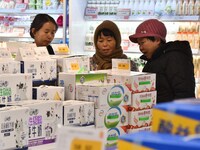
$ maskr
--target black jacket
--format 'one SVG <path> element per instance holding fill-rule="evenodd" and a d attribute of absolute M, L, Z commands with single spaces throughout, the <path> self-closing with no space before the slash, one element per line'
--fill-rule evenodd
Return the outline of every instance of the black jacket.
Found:
<path fill-rule="evenodd" d="M 49 54 L 51 55 L 55 55 L 54 51 L 51 45 L 46 46 L 47 49 Z"/>
<path fill-rule="evenodd" d="M 194 69 L 192 52 L 188 41 L 175 41 L 173 42 L 169 42 L 165 44 L 160 46 L 155 52 L 150 60 L 149 60 L 143 55 L 139 58 L 146 60 L 148 60 L 143 69 L 143 73 L 144 72 L 156 73 L 156 81 L 157 99 L 157 103 L 171 101 L 175 99 L 180 99 L 184 98 L 195 97 L 195 86 Z"/>

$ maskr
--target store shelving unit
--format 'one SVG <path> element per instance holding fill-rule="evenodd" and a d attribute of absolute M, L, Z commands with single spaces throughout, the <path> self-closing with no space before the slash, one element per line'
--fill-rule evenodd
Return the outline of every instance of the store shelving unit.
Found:
<path fill-rule="evenodd" d="M 22 33 L 19 34 L 18 32 L 0 32 L 0 41 L 19 41 L 28 42 L 32 42 L 33 40 L 30 36 L 29 31 L 30 25 L 35 15 L 41 13 L 45 13 L 50 15 L 56 20 L 59 15 L 63 15 L 63 27 L 59 27 L 54 39 L 52 43 L 60 43 L 60 41 L 65 41 L 66 37 L 66 1 L 64 1 L 63 6 L 63 8 L 55 10 L 50 9 L 46 10 L 33 10 L 25 9 L 27 10 L 11 9 L 0 9 L 0 16 L 9 17 L 14 17 L 18 19 L 12 26 L 12 27 L 23 28 L 25 29 L 25 31 L 22 35 Z M 1 26 L 1 21 L 0 24 Z"/>

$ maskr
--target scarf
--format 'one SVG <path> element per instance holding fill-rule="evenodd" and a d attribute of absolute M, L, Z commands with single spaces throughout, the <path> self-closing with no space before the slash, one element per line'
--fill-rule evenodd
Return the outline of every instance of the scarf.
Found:
<path fill-rule="evenodd" d="M 121 47 L 121 35 L 119 29 L 115 23 L 111 21 L 107 20 L 104 20 L 96 29 L 94 35 L 94 41 L 96 52 L 93 56 L 93 60 L 98 66 L 97 70 L 111 69 L 112 67 L 112 60 L 113 58 L 120 59 L 127 59 L 127 57 L 124 53 L 123 55 L 123 51 Z M 99 53 L 99 49 L 97 48 L 97 44 L 98 34 L 100 30 L 105 29 L 103 28 L 111 30 L 114 34 L 116 41 L 116 48 L 111 55 L 107 56 L 104 56 Z"/>

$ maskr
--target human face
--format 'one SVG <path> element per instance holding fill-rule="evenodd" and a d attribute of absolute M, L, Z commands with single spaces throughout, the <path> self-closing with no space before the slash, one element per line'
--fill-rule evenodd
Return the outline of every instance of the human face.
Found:
<path fill-rule="evenodd" d="M 34 35 L 35 42 L 37 46 L 48 46 L 54 38 L 56 31 L 56 26 L 51 22 L 46 22 L 39 31 L 35 31 L 34 27 L 32 30 L 34 31 L 32 31 Z"/>
<path fill-rule="evenodd" d="M 152 41 L 146 38 L 139 38 L 137 39 L 140 51 L 149 59 L 151 59 L 153 54 L 158 47 L 159 47 L 160 43 L 161 42 L 159 38 L 155 38 L 157 39 L 154 41 Z"/>
<path fill-rule="evenodd" d="M 107 56 L 111 55 L 116 48 L 116 41 L 114 37 L 109 36 L 105 36 L 101 33 L 102 34 L 98 37 L 97 42 L 97 46 L 99 50 L 99 53 L 103 55 L 103 56 Z"/>

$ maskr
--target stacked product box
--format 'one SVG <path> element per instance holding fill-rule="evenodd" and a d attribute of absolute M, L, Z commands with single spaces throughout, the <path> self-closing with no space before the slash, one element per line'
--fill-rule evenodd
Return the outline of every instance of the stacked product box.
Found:
<path fill-rule="evenodd" d="M 32 98 L 32 75 L 30 74 L 1 74 L 0 77 L 0 103 L 4 103 L 14 101 L 27 100 Z"/>
<path fill-rule="evenodd" d="M 10 52 L 5 48 L 0 48 L 0 74 L 11 74 L 20 73 L 20 61 L 17 61 L 13 60 L 11 53 L 12 52 Z"/>
<path fill-rule="evenodd" d="M 55 59 L 51 59 L 48 53 L 47 52 L 46 47 L 36 47 L 32 48 L 32 47 L 27 49 L 19 48 L 19 49 L 15 58 L 15 60 L 17 60 L 21 62 L 21 73 L 30 73 L 32 74 L 33 86 L 38 86 L 43 84 L 48 85 L 54 85 L 56 84 L 57 76 L 57 63 Z"/>
<path fill-rule="evenodd" d="M 200 130 L 200 99 L 192 99 L 187 99 L 179 100 L 171 102 L 162 103 L 155 106 L 153 110 L 153 114 L 154 116 L 153 118 L 152 131 L 157 132 L 163 133 L 174 134 L 184 136 L 199 134 Z"/>
<path fill-rule="evenodd" d="M 153 107 L 156 103 L 157 96 L 156 89 L 156 75 L 152 73 L 131 72 L 126 74 L 120 73 L 117 74 L 113 72 L 111 72 L 108 77 L 110 82 L 115 82 L 113 83 L 118 84 L 119 83 L 124 84 L 128 87 L 132 94 L 131 99 L 131 103 L 129 107 L 129 118 L 128 133 L 146 130 L 151 130 L 152 120 L 152 109 Z"/>
<path fill-rule="evenodd" d="M 56 86 L 48 86 L 42 85 L 38 87 L 33 87 L 33 99 L 40 100 L 57 100 L 64 101 L 64 87 Z"/>
<path fill-rule="evenodd" d="M 0 127 L 1 125 L 0 132 L 0 148 L 1 150 L 10 149 L 28 149 L 28 125 L 29 109 L 30 108 L 26 107 L 8 106 L 6 107 L 4 107 L 0 108 Z"/>
<path fill-rule="evenodd" d="M 48 59 L 50 60 L 31 60 L 21 61 L 21 72 L 24 73 L 31 73 L 33 77 L 33 83 L 35 86 L 40 85 L 43 83 L 47 83 L 45 84 L 49 85 L 48 83 L 55 81 L 57 78 L 57 69 L 56 60 L 52 59 Z"/>
<path fill-rule="evenodd" d="M 86 127 L 90 127 L 94 125 L 94 102 L 81 101 L 75 100 L 66 100 L 68 101 L 63 101 L 63 125 L 66 126 Z"/>
<path fill-rule="evenodd" d="M 125 85 L 121 84 L 113 85 L 115 84 L 110 84 L 98 85 L 88 84 L 86 85 L 77 85 L 76 88 L 76 99 L 81 100 L 94 102 L 95 106 L 95 128 L 105 128 L 107 131 L 107 139 L 106 146 L 109 147 L 115 146 L 117 142 L 117 140 L 119 136 L 127 133 L 128 117 L 128 107 L 131 103 L 131 93 L 127 87 Z"/>
<path fill-rule="evenodd" d="M 79 56 L 73 55 L 75 56 L 66 56 L 62 57 L 62 56 L 57 58 L 57 62 L 58 64 L 61 69 L 60 71 L 62 72 L 75 73 L 83 73 L 87 72 L 86 73 L 90 71 L 89 57 L 87 56 Z"/>
<path fill-rule="evenodd" d="M 89 83 L 96 84 L 100 84 L 104 83 L 107 78 L 107 74 L 105 73 L 97 73 L 93 72 L 87 73 L 79 73 L 81 74 L 74 73 L 70 73 L 60 72 L 59 75 L 58 85 L 64 87 L 65 87 L 65 100 L 73 100 L 77 99 L 75 97 L 76 89 L 76 85 L 89 84 Z"/>
<path fill-rule="evenodd" d="M 17 106 L 28 107 L 29 109 L 28 117 L 26 121 L 27 123 L 28 121 L 28 145 L 29 147 L 34 146 L 46 144 L 55 142 L 56 137 L 57 133 L 57 126 L 62 123 L 62 106 L 63 106 L 61 101 L 51 101 L 31 100 L 26 100 L 28 101 L 11 102 L 7 103 L 7 106 Z M 4 107 L 6 105 L 0 104 Z"/>
<path fill-rule="evenodd" d="M 125 135 L 119 137 L 118 144 L 118 150 L 170 150 L 168 149 L 173 150 L 198 150 L 200 149 L 200 145 L 199 140 L 195 140 L 191 138 L 186 138 L 182 136 L 176 135 L 166 134 L 151 132 L 141 131 L 143 132 L 132 133 Z"/>

